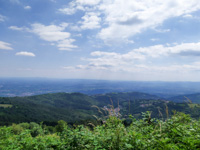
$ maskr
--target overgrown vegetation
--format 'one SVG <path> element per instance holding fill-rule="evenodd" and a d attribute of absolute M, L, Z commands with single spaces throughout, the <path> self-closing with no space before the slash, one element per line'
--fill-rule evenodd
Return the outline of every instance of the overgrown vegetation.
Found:
<path fill-rule="evenodd" d="M 122 120 L 114 116 L 109 117 L 104 124 L 100 125 L 92 125 L 85 126 L 81 125 L 75 126 L 70 126 L 64 121 L 59 121 L 55 127 L 47 126 L 43 124 L 38 124 L 33 122 L 29 123 L 14 124 L 11 126 L 6 127 L 6 126 L 0 128 L 0 149 L 5 150 L 11 149 L 26 150 L 42 150 L 46 149 L 71 150 L 76 149 L 81 150 L 88 149 L 95 150 L 93 149 L 118 150 L 126 150 L 130 149 L 139 150 L 157 149 L 172 150 L 177 150 L 182 149 L 193 150 L 200 149 L 200 121 L 191 118 L 190 116 L 183 113 L 176 113 L 170 118 L 165 120 L 163 119 L 152 119 L 150 111 L 143 114 L 143 119 L 135 119 L 134 117 L 130 116 L 132 122 L 129 126 L 125 126 Z"/>

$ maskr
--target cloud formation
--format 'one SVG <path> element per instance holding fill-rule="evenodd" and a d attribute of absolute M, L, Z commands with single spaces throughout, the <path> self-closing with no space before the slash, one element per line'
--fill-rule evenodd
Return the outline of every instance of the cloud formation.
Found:
<path fill-rule="evenodd" d="M 84 60 L 88 62 L 88 64 L 86 65 L 69 66 L 65 67 L 65 69 L 76 70 L 97 70 L 95 71 L 101 70 L 117 72 L 142 73 L 140 74 L 151 73 L 166 73 L 185 72 L 187 73 L 192 71 L 196 71 L 200 70 L 200 62 L 196 62 L 195 60 L 189 63 L 190 64 L 182 62 L 180 63 L 176 62 L 176 64 L 172 64 L 168 61 L 166 60 L 171 56 L 175 56 L 175 59 L 178 59 L 183 56 L 186 57 L 190 57 L 194 55 L 196 56 L 200 56 L 200 42 L 196 43 L 184 43 L 177 45 L 172 46 L 158 45 L 146 47 L 141 47 L 137 49 L 133 49 L 133 50 L 127 53 L 122 54 L 114 52 L 108 52 L 96 51 L 91 53 L 91 57 L 83 59 Z M 157 64 L 152 61 L 156 61 L 156 59 L 162 59 L 163 62 L 167 62 L 168 63 Z"/>
<path fill-rule="evenodd" d="M 100 19 L 99 14 L 93 13 L 86 13 L 82 18 L 83 21 L 79 22 L 81 23 L 81 29 L 94 29 L 102 27 L 100 26 L 101 18 Z"/>
<path fill-rule="evenodd" d="M 10 43 L 5 43 L 7 42 L 0 41 L 0 50 L 13 50 L 13 48 L 12 48 Z"/>
<path fill-rule="evenodd" d="M 46 41 L 51 42 L 51 43 L 51 45 L 57 45 L 58 49 L 61 50 L 65 50 L 70 51 L 78 47 L 72 43 L 76 41 L 76 40 L 71 38 L 71 34 L 70 33 L 65 31 L 66 27 L 68 27 L 68 23 L 62 23 L 59 25 L 46 25 L 48 26 L 38 23 L 33 23 L 35 24 L 31 24 L 31 28 L 24 27 L 10 26 L 9 29 L 19 31 L 25 31 L 33 33 L 39 36 L 40 38 L 41 39 Z M 52 42 L 56 42 L 54 43 L 53 44 Z"/>
<path fill-rule="evenodd" d="M 72 15 L 76 13 L 76 12 L 81 10 L 82 11 L 89 11 L 94 10 L 96 9 L 96 5 L 98 5 L 99 4 L 101 0 L 74 0 L 76 1 L 71 1 L 68 5 L 67 7 L 62 8 L 58 9 L 58 11 L 64 14 L 68 15 Z"/>
<path fill-rule="evenodd" d="M 0 22 L 4 22 L 6 17 L 0 14 Z"/>
<path fill-rule="evenodd" d="M 72 15 L 76 13 L 76 12 L 80 10 L 85 11 L 85 8 L 81 5 L 78 3 L 76 2 L 78 1 L 73 1 L 69 3 L 68 7 L 58 9 L 58 11 L 66 15 Z"/>
<path fill-rule="evenodd" d="M 23 52 L 18 52 L 14 55 L 20 56 L 24 56 L 35 57 L 35 54 L 31 52 L 21 51 Z"/>
<path fill-rule="evenodd" d="M 100 10 L 102 10 L 104 15 L 105 15 L 105 23 L 108 25 L 100 31 L 99 36 L 101 39 L 106 40 L 113 39 L 113 37 L 118 38 L 128 38 L 136 34 L 141 32 L 146 29 L 150 28 L 154 28 L 158 26 L 168 19 L 174 17 L 182 16 L 182 15 L 194 12 L 200 8 L 200 2 L 197 0 L 191 0 L 193 1 L 185 0 L 170 0 L 162 1 L 162 2 L 158 0 L 151 1 L 139 0 L 131 1 L 133 0 L 127 0 L 125 4 L 123 1 L 115 0 L 114 1 L 108 0 L 109 1 L 104 1 L 104 3 L 100 6 Z"/>
<path fill-rule="evenodd" d="M 76 0 L 76 2 L 82 5 L 89 5 L 94 6 L 92 5 L 96 5 L 102 0 Z"/>
<path fill-rule="evenodd" d="M 31 6 L 24 6 L 24 9 L 29 10 L 31 9 Z"/>
<path fill-rule="evenodd" d="M 9 29 L 19 31 L 24 31 L 29 29 L 25 27 L 23 27 L 11 26 L 10 25 Z"/>
<path fill-rule="evenodd" d="M 200 9 L 200 1 L 196 0 L 165 0 L 167 1 L 153 0 L 148 1 L 142 0 L 126 0 L 126 2 L 118 0 L 77 0 L 69 3 L 69 6 L 58 10 L 66 15 L 71 15 L 81 10 L 86 14 L 81 18 L 84 20 L 80 26 L 84 29 L 92 29 L 99 28 L 101 29 L 97 36 L 104 41 L 122 41 L 122 39 L 126 40 L 131 37 L 137 34 L 142 32 L 147 29 L 154 29 L 158 32 L 169 32 L 169 29 L 163 30 L 155 29 L 165 21 L 170 18 L 183 16 L 184 17 L 189 16 L 191 17 L 190 13 L 194 12 Z M 97 15 L 90 15 L 92 14 L 99 14 Z M 99 24 L 101 20 L 102 24 Z"/>
<path fill-rule="evenodd" d="M 46 26 L 42 24 L 36 23 L 31 25 L 32 28 L 29 30 L 33 33 L 37 35 L 42 39 L 49 42 L 56 42 L 59 50 L 67 50 L 69 51 L 75 48 L 77 48 L 77 46 L 72 43 L 76 40 L 70 38 L 71 34 L 68 32 L 63 31 L 65 30 L 65 29 L 68 25 L 67 23 L 63 23 L 57 26 L 58 25 L 52 25 Z"/>
<path fill-rule="evenodd" d="M 186 55 L 188 52 L 188 54 L 196 52 L 197 53 L 199 53 L 200 51 L 200 42 L 196 43 L 183 43 L 178 45 L 172 46 L 156 45 L 148 47 L 143 47 L 133 50 L 134 52 L 139 53 L 147 57 L 151 57 L 155 58 L 158 57 L 174 55 L 174 54 L 179 55 L 183 55 L 181 54 L 185 53 L 185 56 L 189 56 L 191 55 Z"/>

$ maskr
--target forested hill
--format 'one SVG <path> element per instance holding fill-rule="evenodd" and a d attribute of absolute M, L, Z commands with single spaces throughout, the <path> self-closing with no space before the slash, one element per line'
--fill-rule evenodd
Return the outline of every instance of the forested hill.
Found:
<path fill-rule="evenodd" d="M 195 103 L 200 104 L 200 93 L 197 93 L 193 94 L 181 95 L 169 98 L 171 101 L 178 102 L 179 103 L 188 102 L 188 100 L 192 102 L 193 103 Z"/>
<path fill-rule="evenodd" d="M 134 92 L 124 92 L 116 93 L 112 92 L 114 93 L 101 94 L 97 94 L 99 95 L 92 96 L 95 100 L 96 101 L 98 102 L 98 106 L 102 106 L 100 107 L 107 105 L 111 103 L 116 107 L 118 106 L 118 101 L 120 106 L 121 104 L 122 103 L 131 101 L 132 102 L 136 100 L 157 100 L 162 98 L 159 97 L 154 95 L 146 94 L 148 93 Z"/>
<path fill-rule="evenodd" d="M 96 110 L 90 106 L 95 105 L 96 105 L 96 101 L 95 101 L 90 97 L 86 95 L 78 93 L 70 93 L 72 94 L 64 93 L 58 93 L 56 94 L 48 94 L 26 97 L 22 97 L 4 98 L 0 98 L 1 107 L 0 108 L 0 121 L 3 125 L 6 121 L 9 125 L 10 122 L 20 123 L 18 122 L 28 122 L 35 121 L 33 122 L 49 121 L 54 122 L 52 121 L 64 120 L 70 122 L 79 121 L 83 119 L 90 118 L 92 117 L 91 114 L 95 114 Z"/>
<path fill-rule="evenodd" d="M 26 97 L 4 97 L 0 98 L 0 125 L 6 125 L 14 123 L 27 122 L 44 122 L 50 124 L 59 120 L 64 120 L 69 123 L 84 122 L 87 120 L 95 120 L 94 115 L 100 118 L 105 117 L 110 112 L 114 109 L 115 113 L 117 114 L 119 113 L 121 117 L 125 117 L 131 114 L 137 118 L 141 118 L 141 112 L 152 111 L 152 117 L 167 117 L 167 115 L 171 115 L 173 110 L 182 111 L 186 113 L 190 113 L 194 117 L 198 117 L 200 113 L 199 107 L 195 107 L 193 111 L 191 111 L 190 106 L 186 103 L 181 104 L 163 100 L 156 96 L 148 94 L 136 92 L 130 92 L 128 93 L 114 93 L 102 94 L 91 96 L 79 93 L 62 93 L 48 94 Z M 100 107 L 98 110 L 96 106 Z M 166 115 L 166 109 L 168 110 Z"/>

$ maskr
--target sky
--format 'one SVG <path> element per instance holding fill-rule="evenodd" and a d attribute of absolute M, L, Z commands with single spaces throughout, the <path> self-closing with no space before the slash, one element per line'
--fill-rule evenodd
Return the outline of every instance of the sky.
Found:
<path fill-rule="evenodd" d="M 94 79 L 117 80 L 152 81 L 200 81 L 200 0 L 128 0 L 36 0 L 0 0 L 0 77 L 41 77 L 56 78 L 79 79 Z"/>

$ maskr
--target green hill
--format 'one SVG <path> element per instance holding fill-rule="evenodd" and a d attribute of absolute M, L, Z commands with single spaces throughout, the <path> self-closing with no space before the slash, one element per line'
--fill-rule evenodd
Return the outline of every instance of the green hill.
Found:
<path fill-rule="evenodd" d="M 166 100 L 164 100 L 156 96 L 144 93 L 136 92 L 128 92 L 126 93 L 113 93 L 103 94 L 95 96 L 93 97 L 99 102 L 99 107 L 103 107 L 108 105 L 109 104 L 113 103 L 114 107 L 117 108 L 119 104 L 121 116 L 126 116 L 129 114 L 133 115 L 136 118 L 141 118 L 142 116 L 141 112 L 151 111 L 152 113 L 152 117 L 159 118 L 166 118 L 169 116 L 173 115 L 173 111 L 177 111 L 182 112 L 189 114 L 193 117 L 198 118 L 200 113 L 200 109 L 198 104 L 195 108 L 192 107 L 186 103 L 178 103 Z M 166 111 L 167 108 L 167 113 Z"/>
<path fill-rule="evenodd" d="M 5 124 L 9 124 L 13 122 L 17 123 L 22 122 L 29 122 L 33 121 L 35 122 L 48 121 L 52 121 L 65 120 L 69 122 L 73 122 L 92 118 L 92 114 L 96 114 L 96 109 L 91 107 L 92 105 L 96 105 L 96 102 L 90 97 L 86 95 L 78 93 L 70 93 L 72 94 L 64 93 L 58 93 L 56 94 L 47 94 L 35 96 L 25 97 L 4 98 L 0 98 L 0 123 L 1 125 Z M 8 107 L 6 108 L 2 106 L 8 105 L 8 104 L 13 107 Z"/>
<path fill-rule="evenodd" d="M 161 99 L 157 96 L 148 94 L 139 92 L 122 92 L 120 93 L 113 93 L 101 94 L 93 96 L 96 101 L 99 102 L 99 106 L 103 106 L 107 105 L 111 103 L 111 99 L 113 103 L 116 108 L 118 104 L 118 100 L 121 103 L 130 101 L 139 100 L 156 100 Z"/>
<path fill-rule="evenodd" d="M 126 93 L 114 93 L 102 94 L 90 96 L 84 94 L 78 93 L 60 93 L 48 94 L 26 97 L 11 97 L 13 98 L 4 97 L 0 98 L 0 125 L 8 125 L 13 123 L 30 122 L 44 122 L 50 124 L 58 121 L 59 120 L 63 120 L 69 123 L 84 122 L 88 120 L 95 119 L 93 116 L 94 115 L 101 118 L 108 116 L 109 111 L 114 114 L 119 114 L 123 117 L 127 118 L 126 117 L 131 114 L 136 118 L 141 118 L 141 112 L 152 111 L 152 117 L 161 118 L 165 118 L 173 114 L 173 110 L 180 111 L 190 114 L 194 117 L 198 118 L 200 113 L 199 105 L 192 106 L 192 111 L 190 106 L 186 103 L 176 103 L 160 99 L 156 96 L 148 94 L 136 92 L 128 92 Z M 97 106 L 96 108 L 91 106 Z"/>
<path fill-rule="evenodd" d="M 188 99 L 192 101 L 192 103 L 200 104 L 200 93 L 197 93 L 195 94 L 181 95 L 170 98 L 169 99 L 174 102 L 183 103 L 184 102 L 188 102 Z"/>

